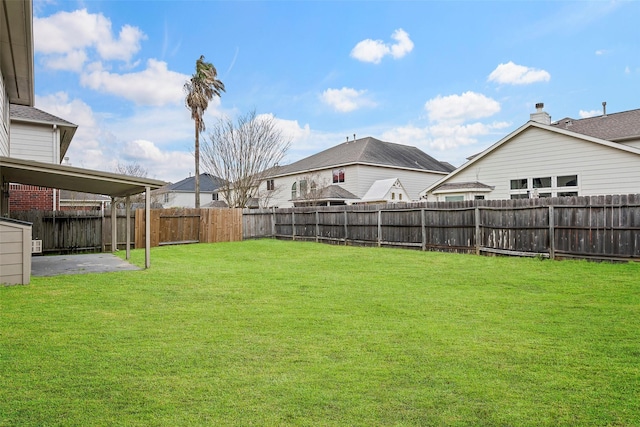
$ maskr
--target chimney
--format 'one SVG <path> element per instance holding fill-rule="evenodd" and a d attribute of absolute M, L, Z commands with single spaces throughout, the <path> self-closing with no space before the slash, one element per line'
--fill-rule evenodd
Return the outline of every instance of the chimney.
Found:
<path fill-rule="evenodd" d="M 532 121 L 547 125 L 551 125 L 551 117 L 548 113 L 543 110 L 544 108 L 544 104 L 542 103 L 536 103 L 536 112 L 531 114 L 530 115 L 530 121 Z"/>
<path fill-rule="evenodd" d="M 603 117 L 606 117 L 607 113 L 606 112 L 606 101 L 604 101 L 603 103 L 602 101 L 603 113 Z"/>

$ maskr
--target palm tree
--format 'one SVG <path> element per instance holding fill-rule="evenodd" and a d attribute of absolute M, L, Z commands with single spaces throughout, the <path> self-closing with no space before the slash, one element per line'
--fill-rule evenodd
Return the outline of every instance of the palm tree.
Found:
<path fill-rule="evenodd" d="M 200 151 L 199 136 L 201 132 L 205 130 L 205 124 L 203 118 L 204 113 L 214 96 L 221 97 L 221 92 L 225 90 L 224 84 L 217 78 L 217 71 L 213 64 L 204 60 L 204 55 L 202 55 L 196 62 L 196 70 L 192 77 L 184 85 L 184 90 L 186 94 L 185 105 L 191 112 L 191 117 L 195 123 L 195 207 L 199 208 L 200 204 L 199 166 L 200 160 Z"/>

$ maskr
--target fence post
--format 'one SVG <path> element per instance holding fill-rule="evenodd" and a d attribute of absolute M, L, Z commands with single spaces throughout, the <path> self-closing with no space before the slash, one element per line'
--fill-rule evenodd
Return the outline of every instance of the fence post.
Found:
<path fill-rule="evenodd" d="M 550 204 L 549 209 L 549 255 L 551 260 L 555 259 L 555 229 L 554 210 L 554 206 Z"/>
<path fill-rule="evenodd" d="M 423 207 L 421 210 L 421 222 L 422 242 L 422 251 L 426 251 L 427 239 L 426 225 L 425 210 Z"/>
<path fill-rule="evenodd" d="M 481 238 L 480 231 L 480 210 L 478 205 L 476 201 L 475 212 L 475 237 L 476 255 L 480 255 L 480 236 Z"/>
<path fill-rule="evenodd" d="M 344 237 L 345 245 L 347 245 L 348 231 L 348 226 L 347 222 L 348 214 L 347 216 L 347 211 L 345 208 L 344 213 Z"/>
<path fill-rule="evenodd" d="M 130 221 L 131 207 L 131 202 L 130 197 L 128 194 L 126 197 L 125 213 L 126 221 L 126 259 L 129 260 L 130 258 L 130 252 L 131 232 L 131 225 Z"/>
<path fill-rule="evenodd" d="M 316 243 L 319 242 L 319 211 L 316 210 L 315 213 L 315 231 Z"/>
<path fill-rule="evenodd" d="M 116 200 L 114 196 L 111 199 L 111 252 L 114 253 L 117 251 L 117 209 Z"/>
<path fill-rule="evenodd" d="M 272 237 L 274 238 L 278 237 L 276 235 L 276 209 L 274 206 L 272 209 L 272 216 L 271 227 Z"/>
<path fill-rule="evenodd" d="M 382 218 L 382 210 L 378 208 L 377 223 L 377 239 L 378 247 L 381 247 L 382 237 L 382 224 L 381 226 Z"/>
<path fill-rule="evenodd" d="M 295 240 L 295 211 L 292 210 L 292 240 L 296 241 Z"/>

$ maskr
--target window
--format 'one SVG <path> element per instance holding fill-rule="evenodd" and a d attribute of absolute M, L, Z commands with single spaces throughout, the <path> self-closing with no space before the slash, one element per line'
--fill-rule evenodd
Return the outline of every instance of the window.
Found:
<path fill-rule="evenodd" d="M 266 181 L 267 189 L 268 191 L 272 191 L 275 190 L 274 180 L 272 179 L 270 179 Z"/>
<path fill-rule="evenodd" d="M 306 197 L 307 195 L 307 181 L 305 180 L 301 180 L 299 183 L 299 192 L 301 197 Z"/>
<path fill-rule="evenodd" d="M 391 200 L 395 200 L 395 194 L 393 191 L 391 194 Z"/>
<path fill-rule="evenodd" d="M 332 171 L 333 177 L 333 183 L 343 183 L 345 180 L 345 173 L 343 168 L 339 168 L 341 169 L 335 169 Z"/>
<path fill-rule="evenodd" d="M 511 180 L 510 183 L 510 187 L 512 190 L 521 189 L 527 189 L 527 180 L 526 178 L 524 179 L 519 179 Z"/>
<path fill-rule="evenodd" d="M 169 203 L 170 199 L 170 194 L 168 193 L 164 193 L 163 198 L 163 203 Z"/>
<path fill-rule="evenodd" d="M 485 198 L 485 196 L 483 195 L 475 195 L 474 198 L 476 200 L 484 200 Z"/>
<path fill-rule="evenodd" d="M 297 184 L 295 181 L 292 185 L 291 190 L 291 198 L 294 199 L 297 197 Z"/>
<path fill-rule="evenodd" d="M 464 195 L 456 195 L 454 196 L 445 196 L 445 201 L 448 202 L 453 202 L 464 201 Z"/>
<path fill-rule="evenodd" d="M 518 199 L 532 197 L 550 197 L 577 196 L 578 192 L 576 187 L 578 187 L 578 175 L 563 175 L 559 176 L 537 177 L 529 179 L 518 179 L 510 180 L 511 199 Z"/>
<path fill-rule="evenodd" d="M 402 195 L 403 194 L 399 193 L 398 197 L 401 202 L 402 199 Z"/>
<path fill-rule="evenodd" d="M 543 178 L 533 178 L 533 188 L 549 188 L 552 186 L 551 183 L 551 177 L 545 177 Z"/>
<path fill-rule="evenodd" d="M 212 199 L 213 201 L 217 201 L 219 200 L 219 196 L 218 193 L 212 193 Z"/>
<path fill-rule="evenodd" d="M 570 175 L 566 176 L 558 176 L 557 181 L 557 187 L 576 187 L 578 184 L 578 179 L 577 175 Z"/>

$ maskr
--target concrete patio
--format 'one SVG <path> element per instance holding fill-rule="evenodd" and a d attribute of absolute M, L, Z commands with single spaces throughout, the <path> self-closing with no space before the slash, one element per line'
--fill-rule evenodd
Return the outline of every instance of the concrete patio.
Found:
<path fill-rule="evenodd" d="M 99 253 L 97 254 L 57 255 L 53 256 L 33 256 L 32 260 L 31 273 L 33 277 L 95 273 L 112 272 L 132 270 L 140 270 L 140 268 L 110 253 Z"/>

